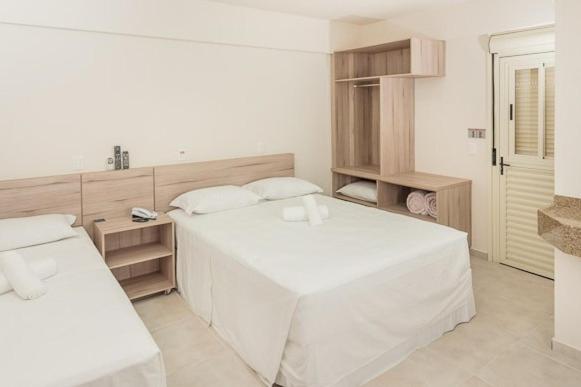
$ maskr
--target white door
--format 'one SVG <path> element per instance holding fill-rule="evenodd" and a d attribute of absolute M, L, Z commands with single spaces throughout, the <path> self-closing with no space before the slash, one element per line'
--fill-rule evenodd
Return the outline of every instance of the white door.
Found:
<path fill-rule="evenodd" d="M 554 53 L 539 54 L 500 58 L 499 111 L 499 175 L 499 225 L 496 229 L 499 233 L 499 255 L 496 259 L 501 263 L 547 277 L 553 278 L 554 255 L 552 247 L 537 235 L 537 209 L 549 206 L 552 202 L 554 190 L 554 80 L 555 74 Z"/>

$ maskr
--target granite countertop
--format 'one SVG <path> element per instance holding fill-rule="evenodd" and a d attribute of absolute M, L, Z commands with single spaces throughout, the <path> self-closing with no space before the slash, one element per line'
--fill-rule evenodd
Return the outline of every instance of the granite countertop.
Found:
<path fill-rule="evenodd" d="M 581 257 L 581 198 L 577 198 L 555 195 L 553 204 L 547 208 L 538 210 L 538 234 L 544 239 L 560 250 L 568 254 Z"/>

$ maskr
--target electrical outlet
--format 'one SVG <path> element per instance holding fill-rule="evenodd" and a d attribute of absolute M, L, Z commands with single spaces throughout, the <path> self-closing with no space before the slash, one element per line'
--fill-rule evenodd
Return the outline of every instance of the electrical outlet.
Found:
<path fill-rule="evenodd" d="M 483 139 L 487 138 L 486 137 L 486 129 L 468 128 L 468 138 Z"/>

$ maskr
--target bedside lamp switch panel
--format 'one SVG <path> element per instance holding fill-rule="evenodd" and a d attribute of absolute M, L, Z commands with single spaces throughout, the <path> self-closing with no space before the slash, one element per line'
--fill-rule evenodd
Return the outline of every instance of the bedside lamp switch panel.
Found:
<path fill-rule="evenodd" d="M 468 138 L 483 139 L 487 138 L 486 137 L 486 129 L 470 128 L 468 130 Z"/>

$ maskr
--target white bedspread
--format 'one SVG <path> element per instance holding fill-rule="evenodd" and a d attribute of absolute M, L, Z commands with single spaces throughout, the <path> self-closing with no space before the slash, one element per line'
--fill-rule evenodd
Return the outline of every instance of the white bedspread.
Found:
<path fill-rule="evenodd" d="M 276 382 L 285 386 L 357 386 L 397 363 L 418 347 L 426 345 L 459 323 L 467 321 L 475 314 L 466 234 L 446 227 L 318 195 L 317 202 L 329 206 L 330 217 L 323 225 L 311 228 L 307 222 L 284 222 L 281 217 L 283 207 L 300 205 L 300 198 L 269 202 L 246 208 L 190 217 L 180 210 L 169 213 L 177 222 L 178 250 L 178 288 L 195 312 L 211 323 L 253 369 L 268 383 Z"/>
<path fill-rule="evenodd" d="M 18 250 L 27 261 L 51 257 L 57 261 L 58 274 L 46 280 L 48 291 L 43 297 L 32 301 L 23 301 L 13 291 L 0 296 L 0 387 L 69 386 L 116 387 L 138 386 L 142 387 L 164 387 L 166 383 L 163 362 L 158 348 L 122 290 L 82 228 L 76 228 L 80 236 L 53 243 Z"/>

